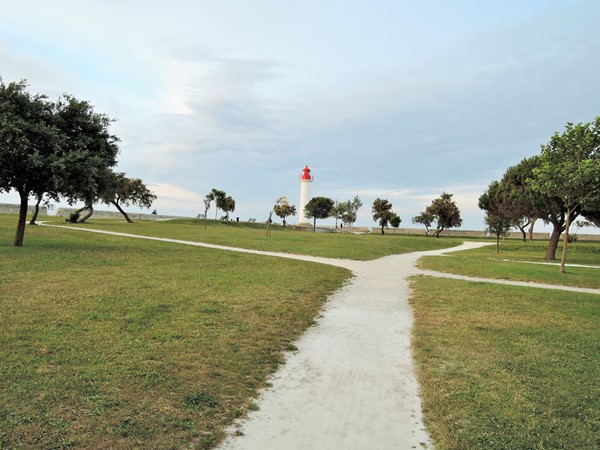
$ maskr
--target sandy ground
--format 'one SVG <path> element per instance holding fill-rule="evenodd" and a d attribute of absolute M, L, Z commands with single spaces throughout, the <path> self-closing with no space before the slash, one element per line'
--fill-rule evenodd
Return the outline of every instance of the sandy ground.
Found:
<path fill-rule="evenodd" d="M 309 329 L 295 344 L 299 350 L 287 355 L 286 362 L 271 379 L 272 387 L 264 390 L 257 402 L 259 409 L 230 428 L 228 437 L 219 448 L 224 450 L 367 449 L 412 449 L 433 448 L 423 423 L 419 393 L 412 357 L 411 344 L 412 312 L 408 302 L 409 289 L 407 277 L 419 274 L 477 281 L 600 293 L 598 290 L 474 278 L 421 270 L 415 267 L 416 261 L 423 255 L 436 255 L 488 245 L 480 242 L 467 242 L 451 249 L 389 256 L 372 261 L 355 261 L 257 251 L 193 242 L 84 229 L 88 231 L 228 250 L 312 261 L 344 267 L 353 271 L 354 276 L 350 282 L 328 299 L 316 326 Z"/>

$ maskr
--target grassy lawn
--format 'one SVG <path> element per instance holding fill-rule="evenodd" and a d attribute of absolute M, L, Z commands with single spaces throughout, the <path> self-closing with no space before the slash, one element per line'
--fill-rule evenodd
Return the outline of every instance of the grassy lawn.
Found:
<path fill-rule="evenodd" d="M 190 219 L 181 219 L 165 221 L 141 221 L 129 224 L 122 220 L 97 219 L 85 224 L 72 226 L 144 235 L 202 242 L 260 250 L 337 258 L 345 258 L 359 260 L 368 260 L 394 254 L 451 247 L 462 243 L 462 238 L 444 237 L 439 239 L 423 236 L 411 236 L 389 233 L 383 236 L 376 234 L 357 235 L 353 234 L 315 233 L 290 229 L 275 225 L 272 229 L 271 237 L 266 237 L 265 224 L 254 224 L 230 222 L 215 222 L 208 220 L 206 229 L 204 220 Z M 55 219 L 54 223 L 64 225 L 59 220 Z"/>
<path fill-rule="evenodd" d="M 566 274 L 560 274 L 558 266 L 522 263 L 518 261 L 545 262 L 544 257 L 548 242 L 526 242 L 510 240 L 502 242 L 500 254 L 496 254 L 494 245 L 452 254 L 448 256 L 430 256 L 422 258 L 419 263 L 419 268 L 479 277 L 507 279 L 593 288 L 600 289 L 600 242 L 579 242 L 569 245 L 568 249 L 567 264 L 597 265 L 599 268 L 567 267 Z M 559 259 L 562 247 L 560 245 L 556 255 Z"/>
<path fill-rule="evenodd" d="M 600 389 L 597 364 L 600 359 L 600 296 L 504 286 L 416 276 L 412 283 L 413 295 L 411 301 L 415 316 L 413 344 L 423 400 L 426 423 L 437 449 L 585 449 L 600 448 Z"/>
<path fill-rule="evenodd" d="M 313 322 L 328 295 L 339 288 L 349 276 L 349 271 L 324 265 L 86 233 L 60 229 L 28 226 L 24 248 L 12 247 L 16 216 L 0 216 L 0 362 L 0 448 L 202 448 L 211 447 L 222 438 L 224 426 L 253 407 L 252 399 L 281 362 L 284 350 Z"/>

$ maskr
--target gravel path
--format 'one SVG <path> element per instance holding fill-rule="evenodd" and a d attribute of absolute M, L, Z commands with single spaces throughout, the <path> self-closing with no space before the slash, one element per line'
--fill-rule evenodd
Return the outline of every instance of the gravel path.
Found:
<path fill-rule="evenodd" d="M 229 430 L 230 434 L 220 448 L 224 450 L 317 449 L 406 449 L 433 448 L 423 424 L 419 391 L 412 360 L 411 343 L 412 314 L 408 301 L 409 291 L 407 277 L 420 274 L 478 281 L 600 293 L 600 291 L 497 280 L 474 278 L 416 269 L 416 261 L 423 255 L 434 255 L 480 247 L 488 243 L 471 242 L 449 249 L 389 256 L 372 261 L 356 261 L 258 251 L 194 242 L 66 227 L 70 229 L 139 238 L 318 262 L 347 268 L 353 271 L 354 276 L 350 282 L 328 299 L 317 325 L 309 329 L 295 344 L 299 350 L 288 355 L 286 362 L 271 379 L 272 387 L 264 390 L 257 402 L 259 408 Z"/>

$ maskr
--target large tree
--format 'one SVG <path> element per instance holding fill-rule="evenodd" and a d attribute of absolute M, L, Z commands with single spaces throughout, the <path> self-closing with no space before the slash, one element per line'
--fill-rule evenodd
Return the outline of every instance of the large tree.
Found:
<path fill-rule="evenodd" d="M 436 230 L 433 235 L 438 238 L 443 231 L 450 228 L 459 227 L 462 225 L 462 219 L 460 215 L 460 211 L 456 203 L 452 200 L 453 194 L 443 192 L 439 198 L 433 200 L 431 204 L 426 209 L 426 213 L 430 214 L 434 219 L 436 223 Z"/>
<path fill-rule="evenodd" d="M 567 253 L 569 229 L 571 224 L 577 216 L 587 209 L 592 214 L 600 209 L 600 116 L 595 118 L 594 122 L 587 124 L 580 123 L 576 125 L 568 123 L 563 133 L 555 133 L 547 144 L 542 147 L 542 154 L 539 167 L 534 169 L 534 176 L 531 181 L 533 187 L 546 196 L 560 198 L 565 215 L 563 250 L 561 259 L 560 272 L 564 273 Z"/>
<path fill-rule="evenodd" d="M 279 217 L 283 220 L 283 226 L 286 227 L 286 217 L 292 216 L 296 214 L 296 207 L 290 204 L 288 198 L 284 196 L 278 198 L 275 203 L 273 208 L 273 212 Z"/>
<path fill-rule="evenodd" d="M 66 95 L 55 103 L 48 101 L 43 95 L 32 95 L 26 91 L 27 85 L 25 81 L 6 85 L 0 79 L 0 191 L 16 190 L 20 197 L 20 209 L 14 245 L 20 247 L 23 243 L 29 196 L 33 195 L 39 198 L 44 194 L 56 200 L 62 196 L 71 201 L 84 198 L 86 202 L 94 199 L 103 188 L 102 184 L 108 170 L 116 164 L 117 146 L 118 139 L 108 131 L 111 120 L 106 116 L 95 112 L 90 104 Z"/>
<path fill-rule="evenodd" d="M 389 223 L 393 216 L 392 208 L 392 204 L 386 199 L 376 198 L 372 205 L 373 220 L 379 223 L 381 230 L 381 234 L 384 235 L 384 229 Z"/>
<path fill-rule="evenodd" d="M 332 199 L 325 197 L 313 197 L 306 205 L 304 209 L 305 215 L 309 218 L 313 218 L 313 232 L 316 232 L 316 219 L 325 219 L 331 216 L 332 210 L 334 206 L 334 202 Z"/>
<path fill-rule="evenodd" d="M 221 203 L 221 208 L 222 210 L 225 214 L 224 220 L 228 220 L 229 218 L 229 214 L 235 211 L 236 203 L 234 199 L 230 196 L 226 196 Z"/>
<path fill-rule="evenodd" d="M 150 208 L 157 197 L 150 189 L 149 190 L 140 178 L 127 178 L 124 173 L 120 172 L 111 174 L 111 182 L 100 196 L 102 201 L 107 204 L 113 204 L 124 217 L 128 223 L 134 223 L 123 209 L 122 206 L 130 206 L 131 204 L 145 208 Z"/>
<path fill-rule="evenodd" d="M 215 216 L 215 220 L 214 224 L 216 227 L 216 224 L 218 212 L 223 207 L 226 196 L 227 198 L 226 192 L 215 188 L 213 188 L 209 194 L 209 195 L 215 203 L 215 209 L 216 207 Z"/>

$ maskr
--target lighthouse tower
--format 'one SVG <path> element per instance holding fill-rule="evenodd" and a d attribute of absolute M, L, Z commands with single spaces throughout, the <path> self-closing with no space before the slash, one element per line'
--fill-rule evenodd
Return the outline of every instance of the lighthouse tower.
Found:
<path fill-rule="evenodd" d="M 305 216 L 304 209 L 306 205 L 310 200 L 310 185 L 314 178 L 311 174 L 310 176 L 311 169 L 306 165 L 300 176 L 301 187 L 300 202 L 300 206 L 298 211 L 299 215 L 299 225 L 310 225 L 309 219 Z"/>

